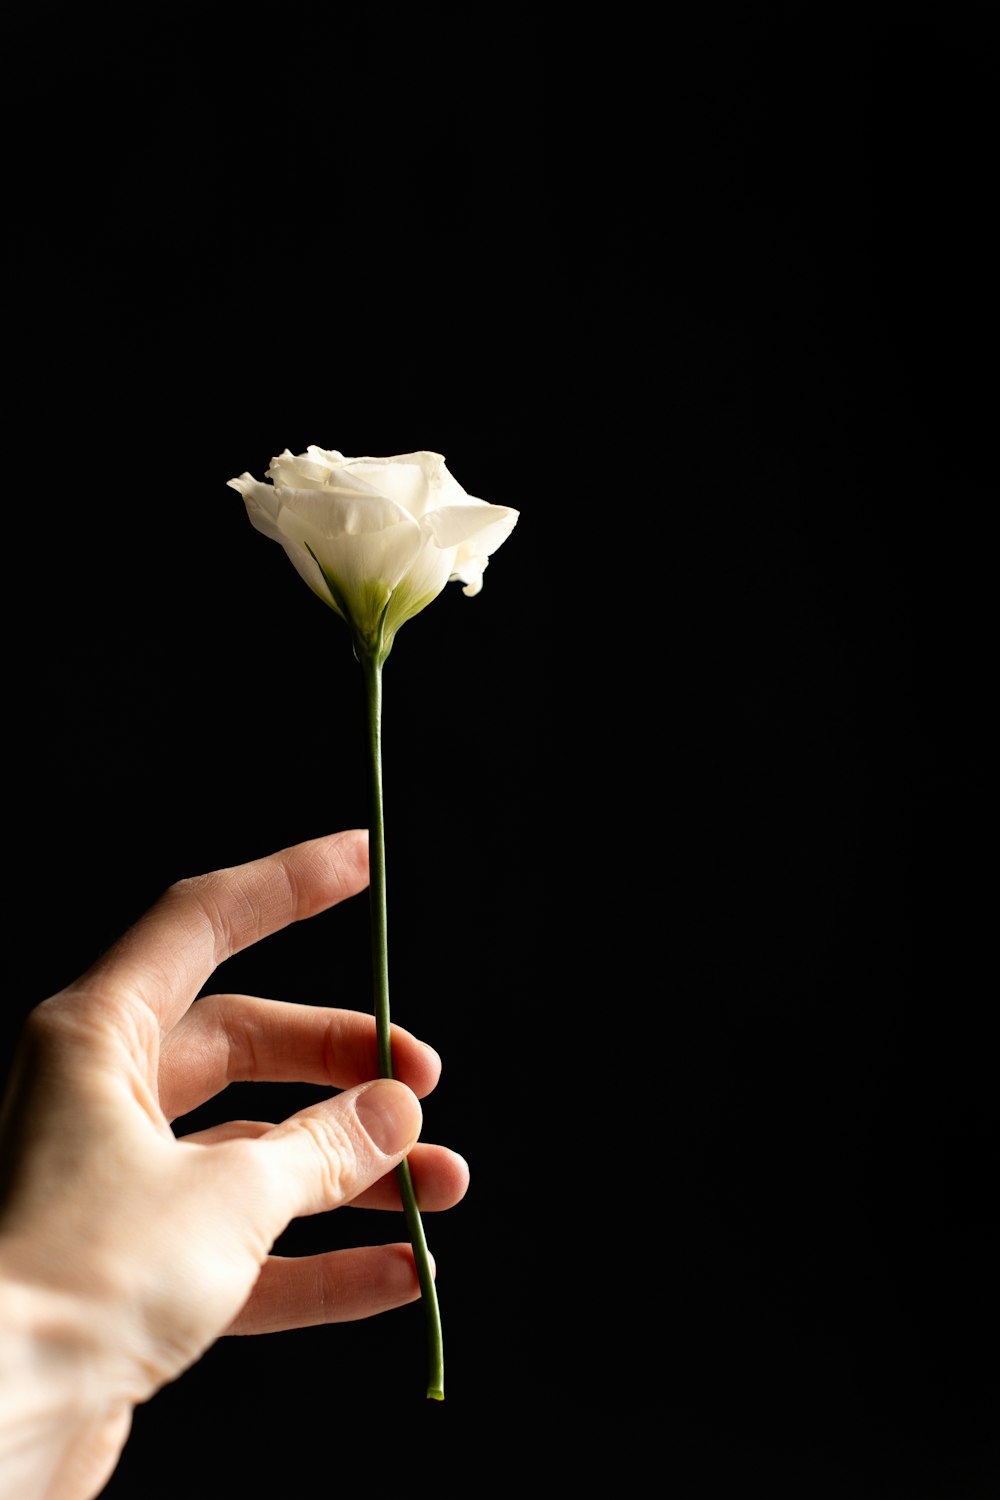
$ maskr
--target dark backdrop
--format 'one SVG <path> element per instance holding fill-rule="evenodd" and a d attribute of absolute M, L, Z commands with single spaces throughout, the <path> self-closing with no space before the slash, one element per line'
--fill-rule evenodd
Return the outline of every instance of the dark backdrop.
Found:
<path fill-rule="evenodd" d="M 359 681 L 345 632 L 248 521 L 226 479 L 314 442 L 353 454 L 440 450 L 469 492 L 522 512 L 473 602 L 454 586 L 399 635 L 384 678 L 393 1015 L 439 1047 L 446 1067 L 424 1128 L 469 1156 L 474 1184 L 461 1207 L 428 1223 L 446 1329 L 448 1400 L 424 1403 L 420 1308 L 366 1324 L 224 1343 L 143 1411 L 108 1497 L 289 1493 L 316 1462 L 334 1486 L 411 1455 L 429 1481 L 593 1474 L 603 1461 L 631 1488 L 654 1459 L 670 1493 L 718 1495 L 725 1478 L 807 1496 L 985 1496 L 996 1482 L 995 1057 L 989 1025 L 985 722 L 992 695 L 987 517 L 995 509 L 997 40 L 992 6 L 712 7 L 698 23 L 520 5 L 323 6 L 288 2 L 209 30 L 204 7 L 41 7 L 5 24 L 8 879 L 5 1047 L 27 1009 L 76 974 L 171 881 L 365 820 Z M 367 912 L 363 898 L 235 959 L 211 987 L 368 1007 Z M 389 1236 L 385 1220 L 346 1212 L 290 1228 L 288 1253 Z M 266 1087 L 217 1102 L 213 1116 L 290 1112 L 317 1092 Z"/>

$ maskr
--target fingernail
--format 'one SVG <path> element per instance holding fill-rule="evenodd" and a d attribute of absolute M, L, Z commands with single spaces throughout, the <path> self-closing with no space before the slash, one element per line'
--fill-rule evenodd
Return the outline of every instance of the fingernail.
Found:
<path fill-rule="evenodd" d="M 372 1082 L 357 1099 L 355 1107 L 358 1118 L 366 1132 L 381 1152 L 388 1155 L 404 1150 L 416 1140 L 422 1123 L 422 1111 L 416 1096 L 403 1084 L 394 1080 L 383 1079 Z"/>

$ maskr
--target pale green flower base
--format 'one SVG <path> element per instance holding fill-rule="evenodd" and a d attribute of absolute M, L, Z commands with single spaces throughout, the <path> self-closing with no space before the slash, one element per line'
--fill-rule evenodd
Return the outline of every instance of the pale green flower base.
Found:
<path fill-rule="evenodd" d="M 390 1031 L 385 850 L 381 758 L 381 676 L 384 657 L 380 650 L 366 652 L 356 643 L 356 651 L 363 670 L 365 686 L 370 825 L 370 900 L 373 990 L 381 1077 L 393 1077 Z M 427 1332 L 428 1373 L 427 1398 L 444 1400 L 442 1327 L 435 1283 L 431 1269 L 426 1240 L 408 1163 L 405 1158 L 396 1169 L 405 1220 L 414 1256 L 426 1316 Z"/>

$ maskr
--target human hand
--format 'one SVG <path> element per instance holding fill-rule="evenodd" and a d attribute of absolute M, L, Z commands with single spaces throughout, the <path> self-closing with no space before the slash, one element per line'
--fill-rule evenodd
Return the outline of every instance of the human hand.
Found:
<path fill-rule="evenodd" d="M 303 843 L 251 863 L 176 883 L 82 978 L 36 1008 L 26 1023 L 6 1100 L 2 1136 L 4 1179 L 0 1207 L 0 1389 L 0 1492 L 20 1500 L 91 1500 L 105 1486 L 127 1437 L 134 1407 L 191 1366 L 222 1333 L 255 1333 L 362 1318 L 416 1299 L 420 1293 L 409 1245 L 401 1242 L 293 1259 L 269 1255 L 271 1246 L 293 1218 L 351 1204 L 390 1209 L 401 1206 L 392 1168 L 407 1154 L 422 1210 L 445 1209 L 463 1197 L 469 1179 L 464 1159 L 443 1147 L 417 1144 L 423 1098 L 439 1080 L 438 1054 L 398 1027 L 393 1027 L 394 1080 L 379 1080 L 374 1018 L 357 1013 L 220 993 L 191 1003 L 221 961 L 294 921 L 309 917 L 364 889 L 368 879 L 367 835 L 357 830 Z M 170 1125 L 234 1080 L 316 1082 L 344 1091 L 277 1123 L 239 1120 L 188 1136 L 176 1137 Z"/>

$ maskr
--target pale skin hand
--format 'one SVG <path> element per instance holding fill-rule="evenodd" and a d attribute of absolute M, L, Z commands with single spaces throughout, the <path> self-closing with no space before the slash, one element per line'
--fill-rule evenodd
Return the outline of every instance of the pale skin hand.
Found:
<path fill-rule="evenodd" d="M 28 1019 L 6 1102 L 0 1148 L 0 1493 L 24 1500 L 92 1500 L 106 1484 L 128 1435 L 133 1408 L 193 1364 L 222 1333 L 249 1334 L 363 1318 L 417 1299 L 419 1290 L 409 1244 L 397 1243 L 294 1259 L 270 1256 L 270 1248 L 292 1219 L 349 1204 L 399 1209 L 393 1168 L 407 1155 L 422 1211 L 449 1208 L 463 1196 L 469 1179 L 464 1159 L 443 1147 L 417 1144 L 423 1098 L 439 1080 L 438 1054 L 398 1027 L 393 1030 L 394 1081 L 379 1080 L 374 1020 L 370 1015 L 226 994 L 194 1000 L 222 960 L 292 922 L 310 917 L 363 890 L 368 880 L 367 835 L 355 830 L 301 844 L 251 863 L 178 883 L 81 979 L 37 1008 Z M 306 1081 L 344 1091 L 276 1124 L 241 1120 L 193 1135 L 176 1135 L 170 1123 L 237 1080 Z"/>

